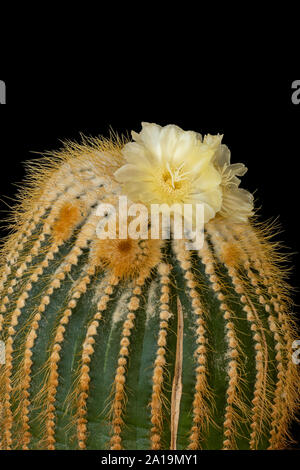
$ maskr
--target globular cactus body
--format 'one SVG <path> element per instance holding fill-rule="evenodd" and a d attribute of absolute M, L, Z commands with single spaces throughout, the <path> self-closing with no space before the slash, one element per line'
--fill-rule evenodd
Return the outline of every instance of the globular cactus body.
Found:
<path fill-rule="evenodd" d="M 184 240 L 99 240 L 95 229 L 99 219 L 95 211 L 100 201 L 113 203 L 121 190 L 112 175 L 122 162 L 123 141 L 95 140 L 80 146 L 70 146 L 31 170 L 31 183 L 15 213 L 17 225 L 4 246 L 1 279 L 1 305 L 0 320 L 1 336 L 6 348 L 6 364 L 0 366 L 0 440 L 2 449 L 273 449 L 285 447 L 288 437 L 288 428 L 297 406 L 298 372 L 291 359 L 295 328 L 291 315 L 287 288 L 280 266 L 280 256 L 268 239 L 268 230 L 249 222 L 233 222 L 218 215 L 206 224 L 204 246 L 198 251 L 187 251 Z"/>

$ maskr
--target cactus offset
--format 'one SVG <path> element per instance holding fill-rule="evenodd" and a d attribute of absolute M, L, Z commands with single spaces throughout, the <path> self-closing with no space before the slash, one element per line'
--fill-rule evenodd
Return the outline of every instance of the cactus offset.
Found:
<path fill-rule="evenodd" d="M 228 212 L 234 210 L 228 166 L 223 166 L 221 181 L 210 191 L 222 191 L 223 205 L 219 207 L 219 192 L 211 199 L 205 198 L 208 208 L 203 247 L 198 250 L 187 250 L 185 240 L 98 239 L 95 229 L 100 219 L 95 210 L 100 202 L 116 205 L 118 196 L 124 190 L 119 171 L 126 162 L 125 139 L 87 139 L 80 145 L 67 143 L 62 150 L 31 166 L 29 174 L 29 183 L 23 191 L 12 218 L 12 233 L 3 245 L 0 287 L 0 333 L 6 349 L 6 363 L 0 366 L 0 441 L 1 449 L 258 449 L 277 449 L 285 447 L 290 440 L 289 426 L 298 408 L 299 373 L 292 361 L 292 345 L 296 334 L 285 271 L 281 266 L 285 259 L 270 240 L 272 228 L 244 218 L 249 207 L 241 201 L 239 217 L 229 217 Z M 162 173 L 163 184 L 170 186 L 170 191 L 185 190 L 186 175 L 180 166 Z M 206 179 L 213 179 L 217 166 L 207 170 Z M 207 138 L 206 146 L 220 145 Z"/>

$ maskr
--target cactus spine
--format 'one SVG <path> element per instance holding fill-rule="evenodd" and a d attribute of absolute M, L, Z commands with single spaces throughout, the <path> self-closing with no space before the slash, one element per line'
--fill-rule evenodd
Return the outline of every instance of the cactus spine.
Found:
<path fill-rule="evenodd" d="M 2 248 L 0 324 L 1 338 L 6 346 L 6 363 L 0 366 L 0 449 L 254 449 L 282 449 L 289 440 L 288 429 L 298 407 L 297 391 L 300 383 L 297 367 L 292 361 L 292 346 L 296 329 L 291 313 L 289 290 L 281 265 L 282 257 L 270 239 L 270 228 L 251 222 L 232 222 L 219 214 L 206 224 L 204 246 L 198 251 L 187 251 L 184 240 L 99 240 L 96 235 L 97 216 L 95 210 L 100 201 L 114 204 L 121 188 L 112 175 L 122 162 L 123 139 L 88 139 L 81 145 L 69 144 L 60 152 L 31 167 L 27 189 L 22 190 L 20 201 L 13 215 L 13 230 Z"/>

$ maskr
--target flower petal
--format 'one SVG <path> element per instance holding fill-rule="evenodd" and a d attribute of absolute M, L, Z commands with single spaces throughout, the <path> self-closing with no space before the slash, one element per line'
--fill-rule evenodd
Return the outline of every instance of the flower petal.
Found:
<path fill-rule="evenodd" d="M 138 167 L 132 164 L 125 164 L 114 173 L 114 175 L 117 181 L 121 183 L 127 182 L 138 181 L 153 181 L 153 176 L 150 171 L 145 172 L 143 168 Z"/>
<path fill-rule="evenodd" d="M 222 208 L 220 212 L 220 215 L 231 218 L 232 220 L 242 222 L 247 222 L 248 218 L 254 214 L 253 207 L 253 195 L 244 189 L 237 188 L 229 190 L 225 189 L 223 193 L 223 199 Z"/>
<path fill-rule="evenodd" d="M 215 165 L 220 168 L 223 168 L 226 164 L 226 166 L 230 165 L 231 153 L 229 149 L 226 145 L 222 144 L 217 150 L 215 154 L 214 161 Z"/>
<path fill-rule="evenodd" d="M 199 192 L 202 191 L 206 191 L 218 186 L 221 182 L 221 176 L 219 172 L 212 166 L 207 166 L 200 174 L 193 182 L 193 187 L 195 187 Z"/>

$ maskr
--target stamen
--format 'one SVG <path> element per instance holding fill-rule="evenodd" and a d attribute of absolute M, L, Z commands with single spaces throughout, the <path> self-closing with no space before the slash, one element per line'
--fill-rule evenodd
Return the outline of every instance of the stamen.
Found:
<path fill-rule="evenodd" d="M 176 189 L 175 184 L 175 183 L 183 180 L 186 179 L 186 175 L 187 175 L 191 172 L 187 172 L 180 174 L 180 173 L 184 165 L 184 162 L 180 163 L 182 164 L 174 170 L 173 171 L 171 170 L 169 162 L 167 162 L 166 166 L 171 178 L 171 184 L 173 189 Z"/>

